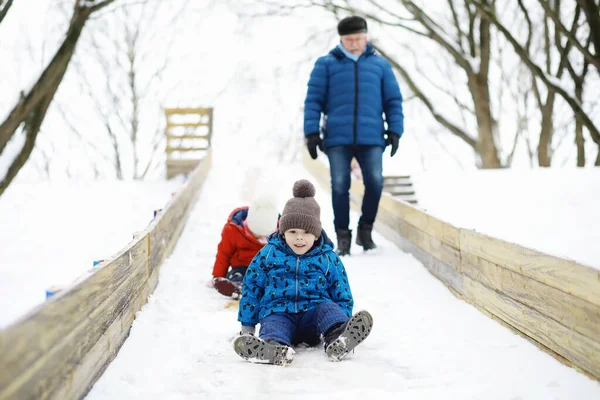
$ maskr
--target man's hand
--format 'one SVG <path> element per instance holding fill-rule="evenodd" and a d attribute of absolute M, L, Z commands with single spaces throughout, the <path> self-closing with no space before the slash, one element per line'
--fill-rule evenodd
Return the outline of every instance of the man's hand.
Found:
<path fill-rule="evenodd" d="M 242 325 L 241 328 L 241 330 L 239 334 L 240 336 L 243 335 L 254 335 L 255 331 L 255 326 L 246 326 Z"/>
<path fill-rule="evenodd" d="M 391 149 L 390 156 L 393 157 L 396 153 L 398 149 L 400 136 L 392 132 L 388 131 L 387 134 L 386 142 L 386 146 L 391 145 Z"/>
<path fill-rule="evenodd" d="M 319 133 L 313 133 L 306 136 L 306 145 L 308 149 L 310 155 L 313 160 L 318 158 L 317 157 L 317 146 L 322 152 L 322 141 L 320 137 Z"/>

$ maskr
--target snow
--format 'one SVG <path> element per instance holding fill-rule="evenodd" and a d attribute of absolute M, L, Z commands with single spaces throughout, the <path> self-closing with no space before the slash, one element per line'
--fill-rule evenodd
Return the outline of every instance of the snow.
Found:
<path fill-rule="evenodd" d="M 375 239 L 382 249 L 378 254 L 364 254 L 354 249 L 353 256 L 344 258 L 355 300 L 355 311 L 366 309 L 374 316 L 374 326 L 371 336 L 341 363 L 329 362 L 321 348 L 298 348 L 293 362 L 286 368 L 247 363 L 234 353 L 231 342 L 240 328 L 235 307 L 226 307 L 227 299 L 204 285 L 210 277 L 221 227 L 231 209 L 248 201 L 238 188 L 258 172 L 248 169 L 245 175 L 222 164 L 213 167 L 176 248 L 161 269 L 159 285 L 134 322 L 130 335 L 118 355 L 87 396 L 88 400 L 121 398 L 172 399 L 218 398 L 222 399 L 261 398 L 361 399 L 365 397 L 418 399 L 463 398 L 591 399 L 600 397 L 600 385 L 560 363 L 530 343 L 485 316 L 469 305 L 457 299 L 415 259 L 376 234 Z M 303 168 L 278 166 L 257 174 L 262 178 L 258 185 L 269 185 L 282 203 L 291 196 L 291 186 L 297 178 L 311 178 Z M 321 206 L 321 219 L 326 231 L 333 233 L 332 214 L 327 193 L 317 187 L 317 199 Z M 357 223 L 357 214 L 352 214 L 352 224 Z"/>
<path fill-rule="evenodd" d="M 597 205 L 600 194 L 600 168 L 577 169 L 567 168 L 562 169 L 508 170 L 486 170 L 456 173 L 452 172 L 433 172 L 412 174 L 412 178 L 420 207 L 437 217 L 458 227 L 470 229 L 557 256 L 573 259 L 600 270 L 600 210 Z"/>
<path fill-rule="evenodd" d="M 53 285 L 66 286 L 88 271 L 96 260 L 107 259 L 124 247 L 131 239 L 134 232 L 144 230 L 153 217 L 153 211 L 163 207 L 181 184 L 181 178 L 168 181 L 144 182 L 37 183 L 20 183 L 12 185 L 0 199 L 0 291 L 2 295 L 0 303 L 0 328 L 6 326 L 31 309 L 45 300 L 45 290 Z"/>
<path fill-rule="evenodd" d="M 334 23 L 330 14 L 293 19 L 260 19 L 252 25 L 223 5 L 210 12 L 204 24 L 195 23 L 193 12 L 186 13 L 184 28 L 176 43 L 179 67 L 174 73 L 183 77 L 164 105 L 214 105 L 215 109 L 214 166 L 175 251 L 162 268 L 159 285 L 135 321 L 130 335 L 118 355 L 88 395 L 89 399 L 297 398 L 386 398 L 421 399 L 455 398 L 600 399 L 600 385 L 564 365 L 455 297 L 416 260 L 376 234 L 380 254 L 355 253 L 345 261 L 356 302 L 355 310 L 368 309 L 374 317 L 373 334 L 341 363 L 328 362 L 321 348 L 298 348 L 293 363 L 287 368 L 250 364 L 237 357 L 230 344 L 239 329 L 236 307 L 226 307 L 228 301 L 204 285 L 210 277 L 221 229 L 231 210 L 265 192 L 277 192 L 280 209 L 291 194 L 292 182 L 301 177 L 312 179 L 300 166 L 285 167 L 279 161 L 293 159 L 302 140 L 300 112 L 308 75 L 316 57 L 326 53 L 338 38 L 308 37 Z M 572 170 L 450 171 L 459 168 L 474 169 L 472 150 L 451 135 L 439 140 L 427 114 L 407 100 L 405 133 L 396 158 L 385 157 L 386 172 L 397 166 L 407 173 L 420 167 L 428 173 L 412 173 L 420 205 L 445 221 L 558 255 L 566 256 L 598 268 L 600 213 L 593 205 L 600 192 L 599 169 Z M 73 182 L 25 183 L 22 179 L 10 187 L 0 200 L 0 329 L 43 301 L 46 287 L 64 285 L 85 276 L 95 260 L 107 258 L 125 246 L 135 232 L 146 228 L 154 210 L 162 207 L 182 182 Z M 20 62 L 11 50 L 25 47 L 26 37 L 13 44 L 0 42 L 1 51 L 16 60 L 0 80 L 4 87 L 29 87 L 64 33 L 64 26 L 39 30 L 38 36 L 48 36 L 46 55 L 30 55 L 35 62 Z M 53 156 L 53 169 L 62 172 L 55 164 L 85 157 L 64 145 L 65 128 L 47 117 L 43 135 L 62 152 Z M 327 192 L 317 188 L 324 227 L 333 236 L 331 207 Z M 71 106 L 80 95 L 79 87 L 66 80 L 60 91 Z M 30 14 L 38 19 L 32 26 L 43 26 L 47 12 L 30 13 L 26 5 L 20 11 L 31 23 Z M 1 27 L 16 33 L 20 22 L 13 10 Z M 16 90 L 8 90 L 0 102 L 0 114 L 9 110 Z M 98 128 L 85 113 L 80 119 L 91 132 Z M 501 114 L 504 126 L 516 115 L 509 110 Z M 79 101 L 72 113 L 90 112 Z M 195 49 L 200 37 L 203 51 L 186 52 L 181 49 Z"/>

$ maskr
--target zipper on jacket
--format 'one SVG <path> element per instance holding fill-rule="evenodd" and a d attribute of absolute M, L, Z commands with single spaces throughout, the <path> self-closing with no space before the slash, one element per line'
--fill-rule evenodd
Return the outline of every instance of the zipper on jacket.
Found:
<path fill-rule="evenodd" d="M 298 303 L 299 290 L 298 286 L 299 286 L 298 278 L 299 266 L 300 257 L 298 255 L 297 259 L 296 270 L 296 290 L 295 309 L 296 314 L 298 312 L 297 301 Z"/>
<path fill-rule="evenodd" d="M 353 134 L 353 144 L 356 145 L 357 143 L 357 127 L 358 105 L 358 94 L 359 89 L 358 87 L 359 83 L 358 74 L 358 59 L 355 63 L 354 61 L 355 67 L 355 91 L 354 112 Z"/>

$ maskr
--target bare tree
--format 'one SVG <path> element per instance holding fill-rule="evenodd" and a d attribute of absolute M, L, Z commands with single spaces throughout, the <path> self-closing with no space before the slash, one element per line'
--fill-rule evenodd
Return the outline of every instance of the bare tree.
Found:
<path fill-rule="evenodd" d="M 547 99 L 553 102 L 557 94 L 569 105 L 580 124 L 587 129 L 593 141 L 600 147 L 600 133 L 599 128 L 581 102 L 577 95 L 569 92 L 557 78 L 562 77 L 563 72 L 569 63 L 568 57 L 569 51 L 573 48 L 577 49 L 585 59 L 585 64 L 597 65 L 597 57 L 589 52 L 589 45 L 579 43 L 576 34 L 578 26 L 577 22 L 579 18 L 578 12 L 581 2 L 578 2 L 574 20 L 570 29 L 560 21 L 560 1 L 555 1 L 555 8 L 551 8 L 548 1 L 538 0 L 543 8 L 556 27 L 557 32 L 567 38 L 567 45 L 556 45 L 561 52 L 558 72 L 555 77 L 547 73 L 547 63 L 545 68 L 539 65 L 529 52 L 526 45 L 521 44 L 515 35 L 508 27 L 508 23 L 503 23 L 496 13 L 496 9 L 485 1 L 477 0 L 465 0 L 475 6 L 481 14 L 486 16 L 512 46 L 515 52 L 529 69 L 535 80 L 541 82 L 548 92 Z M 550 154 L 543 154 L 548 151 L 551 140 L 551 134 L 540 138 L 539 150 L 543 157 Z M 540 164 L 544 166 L 550 165 L 550 157 L 542 158 Z M 590 42 L 593 37 L 594 27 L 590 25 Z M 600 151 L 595 164 L 600 166 Z M 587 67 L 583 67 L 586 73 L 578 75 L 584 78 L 587 73 Z M 545 122 L 549 125 L 548 119 L 553 117 L 547 114 Z M 547 106 L 545 113 L 549 113 L 551 107 Z M 582 161 L 581 156 L 578 156 L 578 162 Z M 554 41 L 560 44 L 560 39 Z M 579 93 L 583 94 L 583 87 Z M 582 147 L 581 136 L 579 142 Z"/>
<path fill-rule="evenodd" d="M 39 131 L 49 106 L 53 99 L 64 76 L 84 27 L 91 15 L 112 4 L 115 0 L 94 1 L 90 0 L 76 0 L 73 12 L 65 38 L 52 59 L 42 73 L 33 87 L 22 93 L 17 103 L 9 113 L 7 117 L 0 125 L 0 154 L 1 156 L 10 139 L 17 134 L 25 135 L 24 144 L 10 165 L 4 177 L 0 177 L 0 195 L 2 195 L 24 165 L 33 150 Z M 12 3 L 10 0 L 0 8 L 0 23 L 4 18 Z"/>
<path fill-rule="evenodd" d="M 117 179 L 143 179 L 155 170 L 160 164 L 164 141 L 162 121 L 161 99 L 166 88 L 163 78 L 172 61 L 169 52 L 176 37 L 174 28 L 191 1 L 178 2 L 178 7 L 162 2 L 146 2 L 116 9 L 111 20 L 95 28 L 94 35 L 85 36 L 86 50 L 74 63 L 78 84 L 92 105 L 93 118 L 98 122 L 94 125 L 104 131 L 104 135 L 91 140 L 83 132 L 88 128 L 80 123 L 66 121 L 75 135 L 80 138 L 87 137 L 87 147 L 102 148 L 112 161 L 109 166 Z M 165 25 L 160 30 L 159 23 Z"/>
<path fill-rule="evenodd" d="M 380 54 L 388 59 L 417 98 L 419 98 L 437 122 L 472 148 L 479 159 L 479 166 L 483 168 L 498 168 L 502 166 L 497 140 L 497 122 L 492 110 L 489 80 L 492 38 L 488 18 L 477 12 L 475 8 L 457 0 L 448 0 L 446 14 L 450 16 L 450 25 L 437 14 L 430 13 L 412 0 L 399 0 L 396 6 L 401 6 L 404 16 L 394 11 L 381 0 L 368 0 L 362 1 L 306 0 L 302 3 L 291 6 L 274 2 L 270 2 L 272 9 L 266 14 L 286 13 L 301 7 L 320 7 L 337 15 L 344 14 L 358 14 L 391 29 L 403 29 L 414 40 L 429 39 L 453 60 L 454 64 L 466 77 L 471 104 L 467 107 L 457 102 L 458 108 L 471 110 L 476 129 L 475 134 L 466 127 L 455 123 L 453 114 L 437 107 L 430 94 L 423 89 L 413 73 L 409 71 L 395 54 L 383 42 L 374 42 L 375 47 Z M 492 5 L 496 0 L 488 0 Z"/>

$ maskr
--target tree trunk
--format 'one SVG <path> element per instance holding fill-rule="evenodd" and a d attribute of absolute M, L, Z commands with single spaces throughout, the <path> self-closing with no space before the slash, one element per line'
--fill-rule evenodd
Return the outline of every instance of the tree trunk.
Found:
<path fill-rule="evenodd" d="M 489 88 L 486 82 L 480 85 L 479 78 L 469 79 L 470 90 L 473 97 L 478 128 L 478 135 L 476 148 L 481 158 L 481 168 L 486 169 L 502 167 L 499 157 L 495 141 L 493 129 L 494 123 L 491 113 L 490 104 Z"/>
<path fill-rule="evenodd" d="M 27 160 L 34 146 L 37 135 L 48 108 L 64 76 L 83 28 L 90 14 L 90 9 L 81 9 L 76 7 L 65 39 L 53 58 L 36 83 L 27 95 L 22 96 L 7 118 L 0 126 L 0 153 L 1 155 L 8 142 L 24 122 L 23 130 L 26 136 L 26 142 L 19 155 L 15 158 L 6 175 L 0 183 L 0 197 L 23 166 Z"/>
<path fill-rule="evenodd" d="M 583 10 L 586 16 L 589 25 L 590 33 L 590 39 L 594 45 L 595 51 L 595 58 L 600 60 L 600 6 L 596 4 L 595 0 L 577 0 L 579 5 Z"/>
<path fill-rule="evenodd" d="M 575 141 L 577 149 L 577 167 L 585 167 L 585 146 L 583 132 L 583 122 L 579 116 L 576 113 L 575 118 Z M 581 81 L 576 81 L 575 93 L 576 97 L 580 102 L 583 97 L 583 87 Z"/>
<path fill-rule="evenodd" d="M 541 129 L 538 147 L 538 165 L 541 167 L 550 167 L 552 159 L 552 140 L 554 131 L 553 112 L 555 100 L 555 92 L 549 90 L 545 104 L 541 108 L 542 114 Z"/>
<path fill-rule="evenodd" d="M 490 102 L 489 79 L 488 80 L 491 55 L 491 45 L 490 22 L 488 17 L 480 13 L 478 18 L 480 18 L 478 31 L 479 39 L 480 67 L 478 72 L 467 70 L 468 80 L 468 84 L 474 104 L 475 112 L 478 128 L 478 138 L 476 147 L 481 159 L 481 168 L 485 169 L 502 167 L 497 146 L 495 142 L 494 127 L 495 122 L 492 114 Z M 488 1 L 484 0 L 485 5 L 489 5 Z"/>
<path fill-rule="evenodd" d="M 2 6 L 2 1 L 0 0 L 0 24 L 7 14 L 13 3 L 13 0 L 9 0 L 3 5 Z"/>

